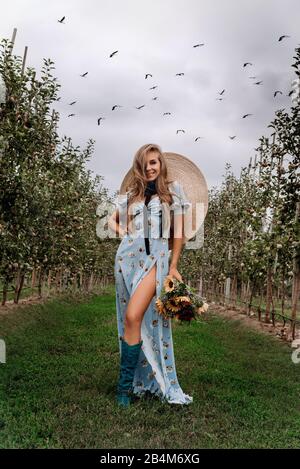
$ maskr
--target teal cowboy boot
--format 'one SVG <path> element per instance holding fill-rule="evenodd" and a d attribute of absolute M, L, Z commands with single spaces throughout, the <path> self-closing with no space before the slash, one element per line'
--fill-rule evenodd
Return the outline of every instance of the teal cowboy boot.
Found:
<path fill-rule="evenodd" d="M 119 380 L 117 388 L 117 400 L 118 404 L 124 407 L 128 407 L 132 403 L 133 387 L 133 382 L 134 374 L 137 364 L 140 352 L 141 347 L 143 342 L 142 339 L 138 344 L 129 345 L 121 336 L 121 360 L 120 369 Z"/>

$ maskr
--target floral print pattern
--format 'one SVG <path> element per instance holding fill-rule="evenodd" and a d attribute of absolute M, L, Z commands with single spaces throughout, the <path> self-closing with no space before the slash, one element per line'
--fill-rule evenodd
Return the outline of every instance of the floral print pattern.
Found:
<path fill-rule="evenodd" d="M 144 202 L 139 202 L 137 206 L 138 210 L 135 219 L 136 232 L 134 236 L 128 234 L 123 237 L 118 248 L 115 259 L 116 303 L 117 319 L 119 342 L 119 350 L 121 355 L 121 338 L 124 334 L 124 321 L 127 306 L 130 298 L 141 281 L 156 263 L 156 292 L 144 315 L 141 328 L 141 337 L 143 341 L 137 366 L 135 372 L 133 384 L 133 393 L 140 396 L 149 391 L 157 396 L 163 401 L 176 404 L 190 404 L 194 398 L 184 393 L 179 384 L 176 373 L 171 326 L 171 320 L 162 318 L 155 309 L 155 300 L 160 294 L 164 278 L 168 274 L 169 258 L 168 239 L 157 236 L 159 225 L 160 199 L 154 196 L 148 204 L 148 215 L 151 219 L 151 228 L 149 237 L 150 255 L 146 254 L 143 233 L 143 210 Z M 176 181 L 173 189 L 178 197 L 173 198 L 175 204 L 174 213 L 178 213 L 179 209 L 185 211 L 190 205 L 184 194 L 181 186 Z M 120 213 L 127 207 L 127 193 L 126 198 L 122 195 L 118 200 L 118 206 Z M 138 236 L 139 229 L 142 233 Z"/>

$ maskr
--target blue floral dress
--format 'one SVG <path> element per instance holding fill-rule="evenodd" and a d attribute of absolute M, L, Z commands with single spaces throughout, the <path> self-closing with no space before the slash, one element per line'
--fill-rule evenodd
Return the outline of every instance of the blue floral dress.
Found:
<path fill-rule="evenodd" d="M 141 338 L 143 342 L 133 381 L 133 393 L 140 396 L 149 391 L 157 396 L 163 401 L 176 404 L 190 404 L 194 399 L 182 391 L 177 379 L 174 356 L 171 323 L 171 319 L 165 319 L 156 311 L 155 300 L 160 294 L 164 279 L 168 275 L 169 267 L 169 258 L 168 237 L 161 237 L 160 224 L 160 215 L 161 201 L 156 194 L 145 207 L 144 201 L 134 203 L 134 213 L 135 235 L 125 234 L 116 252 L 114 272 L 116 284 L 116 305 L 119 340 L 119 349 L 121 355 L 121 342 L 120 337 L 124 335 L 124 320 L 127 306 L 130 298 L 141 281 L 156 263 L 156 294 L 152 299 L 144 315 L 141 327 Z M 173 181 L 169 186 L 170 190 L 174 193 L 172 207 L 174 215 L 186 212 L 191 204 L 186 197 L 182 185 L 177 181 Z M 117 200 L 117 207 L 119 211 L 120 220 L 127 215 L 128 192 L 124 194 L 119 194 Z M 144 209 L 148 211 L 149 236 L 150 254 L 146 254 L 144 236 Z"/>

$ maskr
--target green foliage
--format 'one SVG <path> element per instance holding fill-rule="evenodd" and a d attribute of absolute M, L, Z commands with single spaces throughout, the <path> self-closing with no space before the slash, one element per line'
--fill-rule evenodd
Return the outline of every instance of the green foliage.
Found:
<path fill-rule="evenodd" d="M 208 290 L 229 277 L 236 280 L 238 284 L 249 280 L 255 285 L 265 286 L 267 269 L 271 266 L 274 273 L 274 282 L 277 287 L 283 278 L 285 287 L 291 288 L 291 279 L 293 275 L 293 261 L 296 257 L 296 265 L 300 266 L 300 220 L 295 217 L 297 204 L 300 200 L 300 100 L 298 99 L 289 111 L 280 110 L 276 112 L 276 116 L 269 126 L 274 132 L 268 137 L 260 137 L 260 144 L 257 149 L 259 157 L 255 156 L 254 165 L 251 160 L 248 168 L 242 168 L 239 179 L 232 173 L 230 164 L 226 164 L 224 180 L 220 188 L 212 188 L 209 192 L 209 205 L 204 228 L 204 243 L 202 248 L 197 250 L 184 250 L 181 262 L 181 272 L 188 279 L 198 279 L 201 272 Z M 297 77 L 300 76 L 300 48 L 297 47 L 293 68 Z"/>
<path fill-rule="evenodd" d="M 54 63 L 49 59 L 44 59 L 39 79 L 34 68 L 28 67 L 22 70 L 22 58 L 12 54 L 11 43 L 5 39 L 0 43 L 0 73 L 6 86 L 6 99 L 0 108 L 0 242 L 0 273 L 6 280 L 12 278 L 16 271 L 23 273 L 29 272 L 34 268 L 46 273 L 50 270 L 55 273 L 57 269 L 62 267 L 70 273 L 70 278 L 74 279 L 78 270 L 103 274 L 112 273 L 112 261 L 116 244 L 111 240 L 100 240 L 96 233 L 97 216 L 95 210 L 101 201 L 108 200 L 107 191 L 102 185 L 102 175 L 93 177 L 85 165 L 94 152 L 94 141 L 90 139 L 85 149 L 73 146 L 71 139 L 64 136 L 60 139 L 57 130 L 60 115 L 52 108 L 58 98 L 59 84 L 53 75 Z"/>

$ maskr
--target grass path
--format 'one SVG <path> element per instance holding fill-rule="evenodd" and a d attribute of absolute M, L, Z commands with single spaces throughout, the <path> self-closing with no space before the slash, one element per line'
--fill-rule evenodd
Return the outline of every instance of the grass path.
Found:
<path fill-rule="evenodd" d="M 157 399 L 143 399 L 136 401 L 130 409 L 119 409 L 114 400 L 119 367 L 119 356 L 114 291 L 112 287 L 103 295 L 93 295 L 88 298 L 70 298 L 51 300 L 41 304 L 17 308 L 9 314 L 0 315 L 0 338 L 5 339 L 7 350 L 7 363 L 0 365 L 0 448 L 222 448 L 300 448 L 300 365 L 293 364 L 289 345 L 244 326 L 241 322 L 222 317 L 212 310 L 205 322 L 182 325 L 174 323 L 172 327 L 178 379 L 183 390 L 194 397 L 194 402 L 188 406 L 164 404 Z"/>

